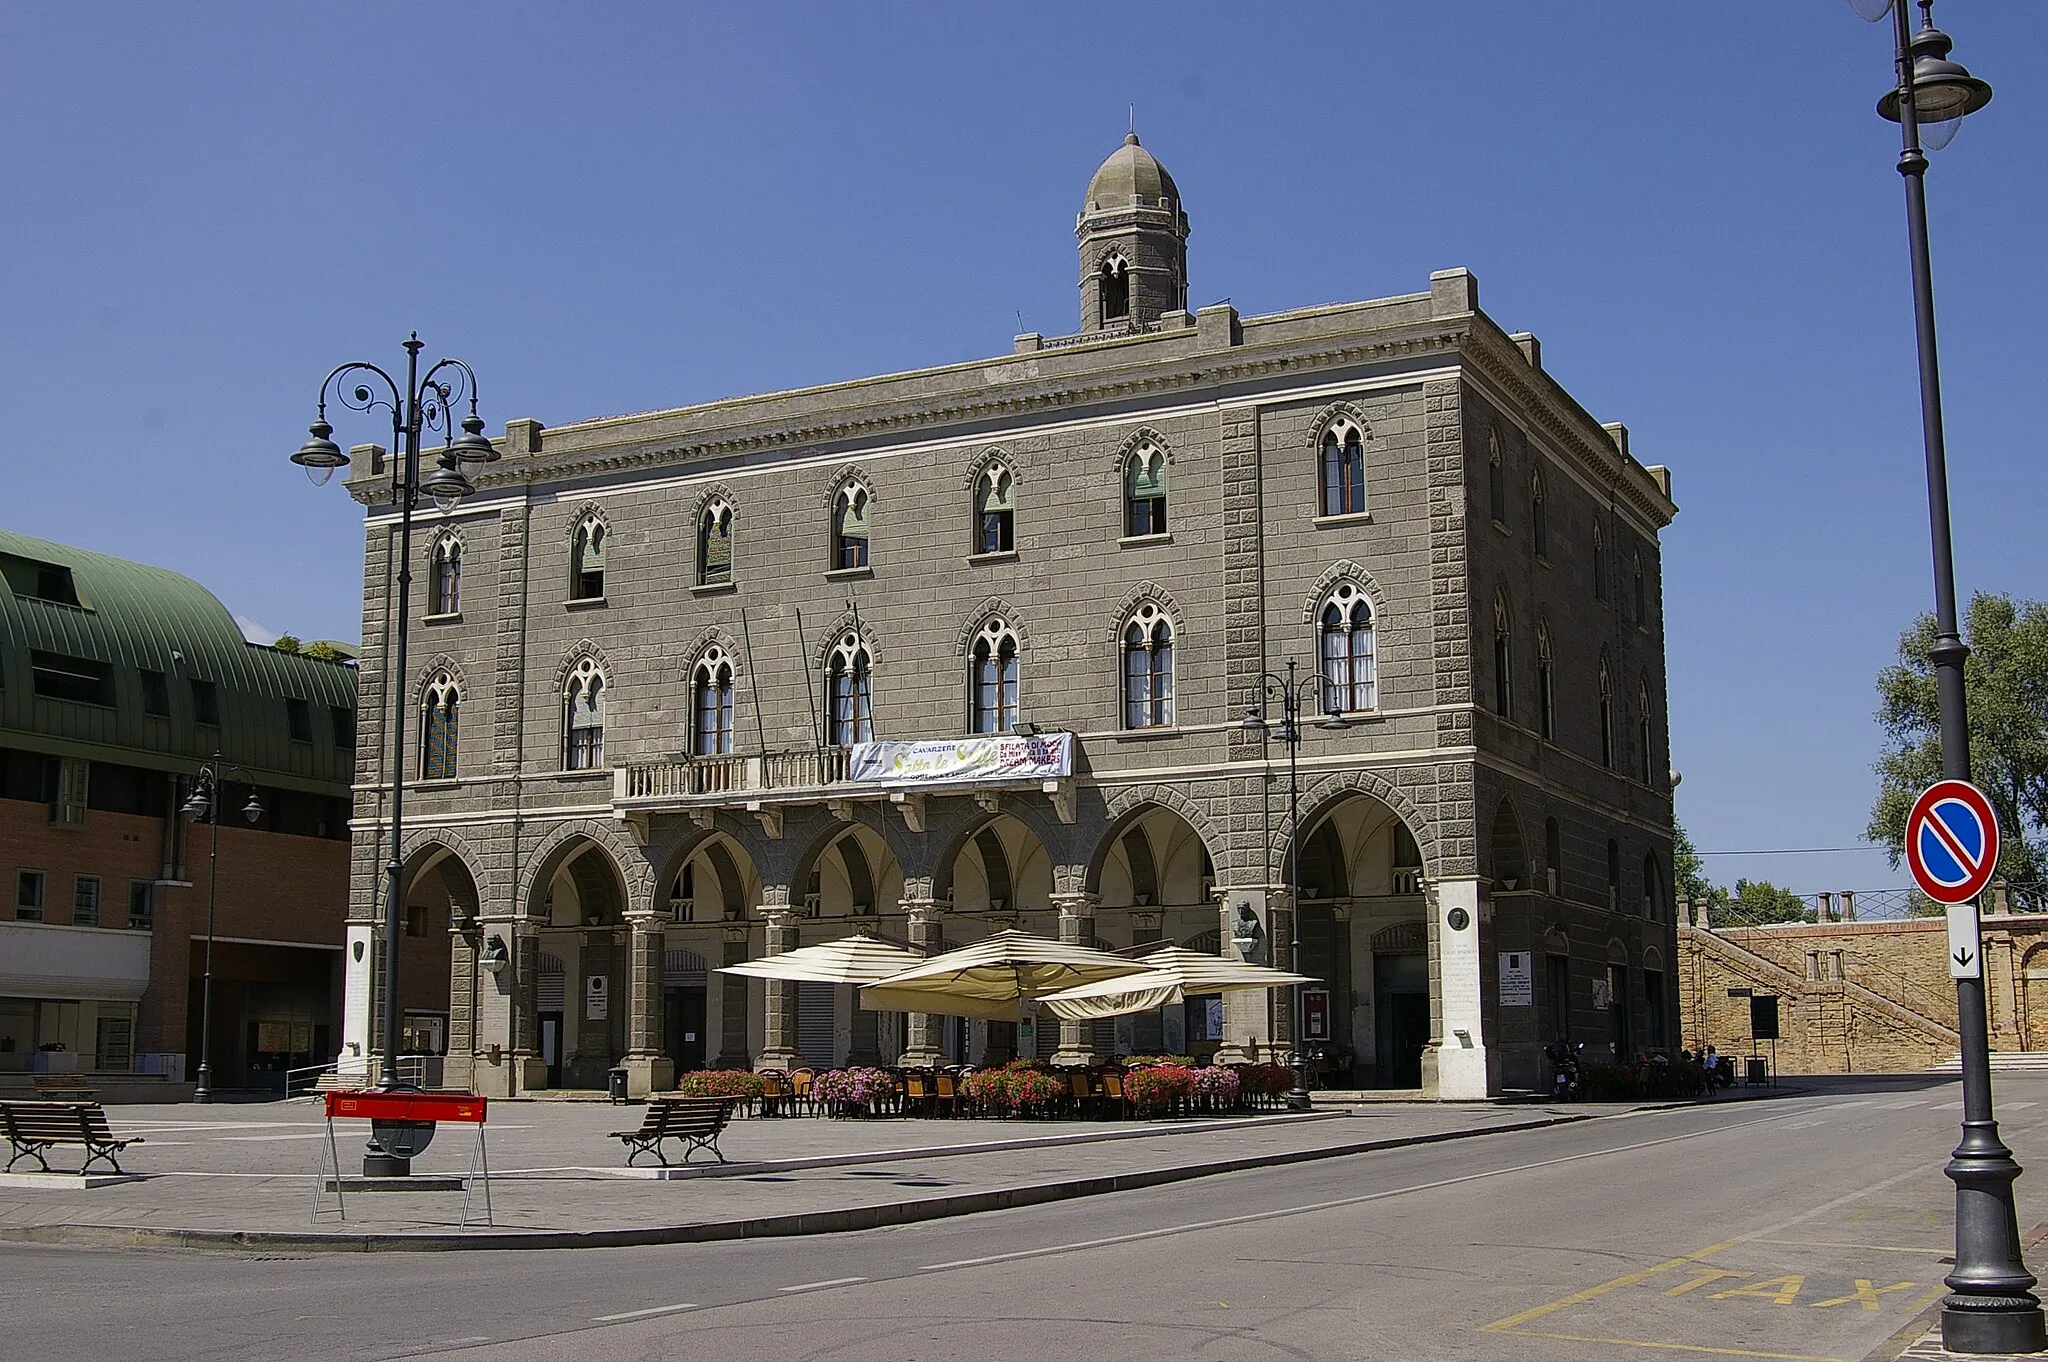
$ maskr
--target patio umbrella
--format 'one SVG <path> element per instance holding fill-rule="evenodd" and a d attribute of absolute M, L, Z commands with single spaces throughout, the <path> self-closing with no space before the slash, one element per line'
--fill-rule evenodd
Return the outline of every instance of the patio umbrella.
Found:
<path fill-rule="evenodd" d="M 801 948 L 730 966 L 720 967 L 719 972 L 771 979 L 862 985 L 872 983 L 923 962 L 925 957 L 917 952 L 862 932 L 838 940 Z"/>
<path fill-rule="evenodd" d="M 1039 998 L 1041 1009 L 1063 1020 L 1078 1021 L 1103 1019 L 1180 1003 L 1188 996 L 1242 990 L 1268 989 L 1316 982 L 1309 977 L 1170 945 L 1142 956 L 1142 963 L 1154 971 L 1153 975 L 1115 978 L 1077 986 Z"/>
<path fill-rule="evenodd" d="M 1012 930 L 1002 930 L 979 942 L 923 961 L 860 992 L 861 1005 L 869 1010 L 918 1012 L 1008 1021 L 1020 1019 L 1022 1002 L 1082 984 L 1151 972 L 1149 963 L 1127 959 L 1109 953 Z"/>

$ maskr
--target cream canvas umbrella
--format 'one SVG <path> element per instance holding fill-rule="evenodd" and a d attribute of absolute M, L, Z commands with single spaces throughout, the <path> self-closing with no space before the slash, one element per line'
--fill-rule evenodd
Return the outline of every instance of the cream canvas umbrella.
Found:
<path fill-rule="evenodd" d="M 1150 965 L 1090 948 L 1005 929 L 977 943 L 925 960 L 860 992 L 861 1005 L 869 1010 L 918 1012 L 1006 1021 L 1020 1020 L 1023 1002 L 1082 984 L 1149 973 Z"/>
<path fill-rule="evenodd" d="M 1189 996 L 1241 990 L 1268 989 L 1316 982 L 1309 977 L 1170 945 L 1145 955 L 1140 962 L 1155 973 L 1144 976 L 1128 976 L 1084 984 L 1039 998 L 1041 1009 L 1060 1019 L 1074 1021 L 1099 1020 L 1179 1003 Z"/>
<path fill-rule="evenodd" d="M 801 948 L 721 968 L 719 972 L 771 979 L 862 985 L 873 983 L 924 962 L 925 957 L 912 950 L 861 932 L 838 940 Z"/>

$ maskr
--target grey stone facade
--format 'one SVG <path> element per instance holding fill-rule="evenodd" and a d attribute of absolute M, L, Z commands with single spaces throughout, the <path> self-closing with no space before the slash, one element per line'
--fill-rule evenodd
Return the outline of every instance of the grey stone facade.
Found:
<path fill-rule="evenodd" d="M 423 579 L 442 536 L 461 538 L 460 608 L 432 617 L 414 592 L 406 771 L 419 776 L 421 705 L 437 676 L 462 694 L 456 778 L 409 784 L 404 846 L 410 885 L 451 905 L 451 939 L 400 946 L 445 966 L 449 986 L 402 1004 L 450 1013 L 448 1076 L 489 1093 L 592 1083 L 623 1062 L 637 1090 L 667 1085 L 675 1064 L 999 1057 L 1021 1048 L 1079 1063 L 1123 1049 L 1282 1055 L 1292 1046 L 1292 1001 L 1233 996 L 1226 1007 L 1053 1034 L 859 1013 L 848 994 L 703 975 L 709 967 L 866 928 L 925 946 L 965 944 L 998 923 L 1116 946 L 1169 935 L 1230 952 L 1230 904 L 1260 903 L 1283 966 L 1289 940 L 1286 748 L 1240 724 L 1270 672 L 1318 668 L 1320 610 L 1337 597 L 1370 608 L 1377 692 L 1341 733 L 1306 726 L 1300 748 L 1303 966 L 1329 989 L 1330 1055 L 1357 1082 L 1465 1098 L 1540 1081 L 1540 1047 L 1557 1034 L 1637 1050 L 1677 1038 L 1659 535 L 1674 513 L 1667 475 L 1632 458 L 1625 431 L 1592 420 L 1541 368 L 1533 338 L 1509 336 L 1479 309 L 1477 280 L 1448 269 L 1415 294 L 1253 317 L 1184 308 L 1187 217 L 1170 180 L 1133 141 L 1103 166 L 1079 222 L 1084 330 L 983 361 L 549 429 L 515 420 L 462 508 L 416 522 L 414 575 Z M 969 731 L 971 650 L 991 619 L 1016 639 L 1019 722 L 1077 735 L 1075 776 L 967 791 L 851 786 L 825 738 L 833 649 L 858 637 L 871 660 L 874 737 L 946 739 Z M 350 471 L 367 516 L 362 710 L 348 1043 L 370 1053 L 387 752 L 387 607 L 396 534 L 388 458 L 364 448 Z M 1122 640 L 1139 613 L 1172 629 L 1172 722 L 1127 727 Z M 712 649 L 733 668 L 730 755 L 693 757 L 693 674 Z M 585 658 L 604 677 L 601 763 L 571 772 L 564 690 Z M 1319 450 L 1332 429 L 1363 435 L 1364 509 L 1326 515 Z M 1165 457 L 1167 532 L 1129 535 L 1126 468 L 1139 449 Z M 1014 482 L 1012 547 L 982 553 L 975 497 L 996 463 Z M 867 493 L 867 565 L 836 568 L 832 520 L 843 488 Z M 733 510 L 730 580 L 704 580 L 699 524 L 711 504 Z M 579 599 L 571 580 L 578 525 L 603 526 L 602 594 Z M 1110 247 L 1134 270 L 1128 318 L 1104 319 L 1095 285 Z M 1501 952 L 1535 954 L 1532 1001 L 1502 1003 Z M 1510 623 L 1511 715 L 1498 715 L 1496 601 Z M 1547 639 L 1555 724 L 1539 722 L 1538 630 Z M 1104 205 L 1097 187 L 1128 180 L 1165 202 Z M 1530 516 L 1538 476 L 1547 526 L 1541 555 Z M 1598 676 L 1608 675 L 1605 763 Z M 1494 450 L 1507 495 L 1494 517 Z"/>

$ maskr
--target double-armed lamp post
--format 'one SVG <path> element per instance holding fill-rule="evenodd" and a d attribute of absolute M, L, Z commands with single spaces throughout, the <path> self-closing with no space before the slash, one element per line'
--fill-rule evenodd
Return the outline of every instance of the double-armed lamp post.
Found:
<path fill-rule="evenodd" d="M 1918 0 L 1922 25 L 1912 32 L 1906 0 L 1849 0 L 1865 19 L 1894 21 L 1896 85 L 1878 101 L 1879 115 L 1900 125 L 1903 146 L 1897 167 L 1905 183 L 1935 594 L 1936 637 L 1929 652 L 1936 678 L 1944 778 L 1971 779 L 1964 667 L 1969 650 L 1959 636 L 1924 182 L 1927 148 L 1938 150 L 1950 143 L 1964 117 L 1991 102 L 1991 87 L 1948 58 L 1953 42 L 1932 24 L 1932 0 Z M 2022 1258 L 2013 1187 L 2022 1170 L 1999 1137 L 1993 1113 L 1985 992 L 1982 977 L 1957 980 L 1963 1096 L 1962 1138 L 1945 1170 L 1957 1193 L 1955 1269 L 1945 1279 L 1950 1292 L 1942 1307 L 1942 1336 L 1946 1349 L 1969 1353 L 2028 1353 L 2048 1347 L 2042 1308 Z"/>
<path fill-rule="evenodd" d="M 1288 874 L 1290 898 L 1291 972 L 1301 972 L 1298 750 L 1302 740 L 1303 697 L 1313 691 L 1317 694 L 1322 715 L 1316 727 L 1333 731 L 1351 727 L 1342 714 L 1330 708 L 1331 693 L 1319 672 L 1297 679 L 1297 662 L 1288 660 L 1284 677 L 1268 671 L 1259 678 L 1264 699 L 1280 703 L 1281 719 L 1277 729 L 1270 726 L 1259 706 L 1250 706 L 1240 728 L 1276 738 L 1286 747 L 1288 760 L 1289 804 L 1288 827 Z M 1291 1110 L 1311 1109 L 1310 1083 L 1312 1058 L 1305 1036 L 1305 1000 L 1301 985 L 1293 986 L 1293 1028 L 1292 1047 L 1295 1084 L 1287 1099 Z"/>
<path fill-rule="evenodd" d="M 211 1008 L 216 907 L 217 901 L 219 832 L 224 775 L 232 770 L 247 775 L 241 768 L 225 765 L 218 750 L 210 762 L 203 764 L 195 776 L 193 790 L 181 808 L 187 818 L 194 821 L 202 819 L 211 824 L 206 925 L 204 951 L 199 1058 L 193 1102 L 210 1103 L 213 1096 L 211 1056 Z M 252 824 L 260 820 L 266 810 L 253 786 L 241 813 Z"/>
<path fill-rule="evenodd" d="M 334 441 L 326 415 L 330 389 L 344 406 L 363 413 L 381 408 L 390 411 L 394 452 L 400 461 L 394 491 L 399 520 L 393 653 L 386 675 L 390 734 L 388 859 L 385 866 L 384 945 L 381 999 L 382 1053 L 378 1087 L 388 1090 L 399 1085 L 398 957 L 403 913 L 403 802 L 407 749 L 405 733 L 412 519 L 423 493 L 446 513 L 475 490 L 464 468 L 499 460 L 500 452 L 483 436 L 484 424 L 476 412 L 477 388 L 473 370 L 460 359 L 441 359 L 422 376 L 419 372 L 420 343 L 415 332 L 404 344 L 407 356 L 404 385 L 374 364 L 358 361 L 337 366 L 323 381 L 310 437 L 292 457 L 319 486 L 350 460 Z M 434 457 L 432 470 L 421 476 L 421 439 L 426 430 L 438 430 L 452 438 Z M 452 404 L 467 400 L 469 411 L 456 435 Z M 366 1161 L 366 1172 L 374 1176 L 384 1170 Z"/>

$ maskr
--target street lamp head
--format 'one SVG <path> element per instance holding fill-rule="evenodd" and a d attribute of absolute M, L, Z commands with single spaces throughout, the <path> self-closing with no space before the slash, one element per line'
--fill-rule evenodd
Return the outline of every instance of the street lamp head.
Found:
<path fill-rule="evenodd" d="M 1985 107 L 1993 97 L 1990 84 L 1972 76 L 1965 67 L 1947 59 L 1953 42 L 1944 32 L 1932 26 L 1930 10 L 1927 24 L 1909 41 L 1913 70 L 1913 98 L 1923 146 L 1937 151 L 1952 141 L 1964 117 Z M 1901 121 L 1901 90 L 1895 88 L 1881 97 L 1877 107 L 1881 116 L 1892 122 Z"/>
<path fill-rule="evenodd" d="M 1326 710 L 1318 721 L 1316 726 L 1320 729 L 1326 731 L 1343 731 L 1352 726 L 1351 722 L 1340 712 L 1333 710 Z"/>
<path fill-rule="evenodd" d="M 435 469 L 421 481 L 421 490 L 431 497 L 439 509 L 445 513 L 454 511 L 463 498 L 474 492 L 474 487 L 462 472 L 459 458 L 450 452 L 445 452 L 437 459 Z"/>
<path fill-rule="evenodd" d="M 250 797 L 242 810 L 245 820 L 252 824 L 258 822 L 264 815 L 266 811 L 258 792 L 252 790 Z"/>
<path fill-rule="evenodd" d="M 475 463 L 495 462 L 502 457 L 500 451 L 483 435 L 484 423 L 472 410 L 472 414 L 461 422 L 463 434 L 452 441 L 448 448 L 449 453 L 466 462 Z"/>
<path fill-rule="evenodd" d="M 196 786 L 182 806 L 182 812 L 188 820 L 197 821 L 208 816 L 211 806 L 211 786 L 203 782 Z"/>
<path fill-rule="evenodd" d="M 333 428 L 325 421 L 324 414 L 309 426 L 310 437 L 290 459 L 304 468 L 310 480 L 317 486 L 326 484 L 336 468 L 348 463 L 347 455 L 330 438 Z"/>
<path fill-rule="evenodd" d="M 1244 731 L 1264 733 L 1267 727 L 1259 706 L 1252 706 L 1247 709 L 1245 717 L 1238 726 Z"/>

